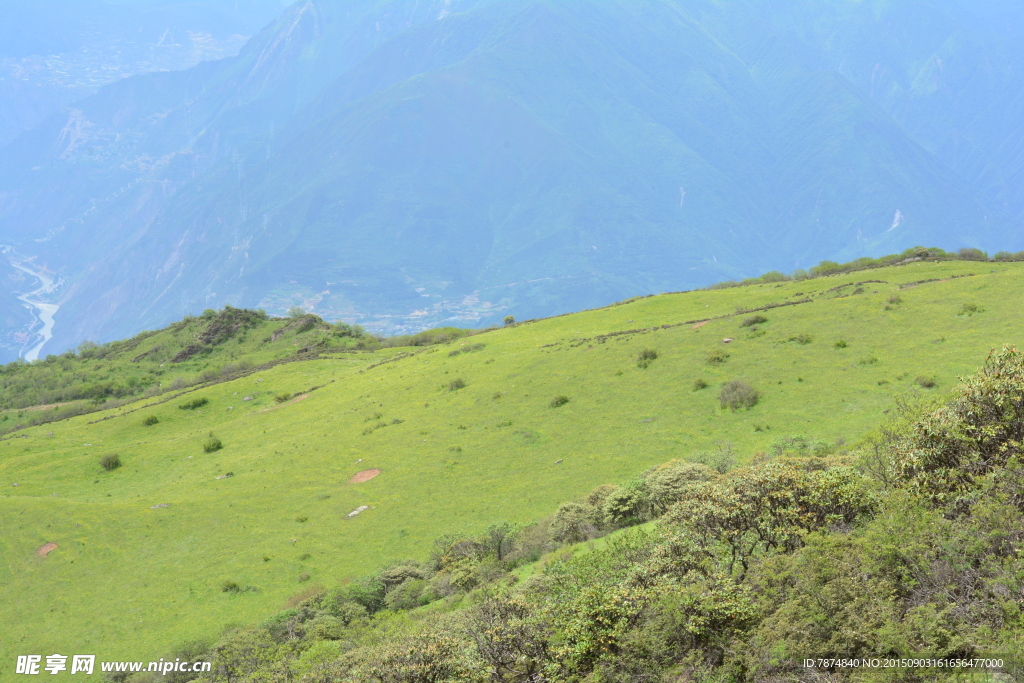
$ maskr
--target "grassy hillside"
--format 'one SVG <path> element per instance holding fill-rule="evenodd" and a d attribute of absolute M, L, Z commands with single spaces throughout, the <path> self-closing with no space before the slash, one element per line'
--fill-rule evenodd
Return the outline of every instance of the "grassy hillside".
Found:
<path fill-rule="evenodd" d="M 354 351 L 381 346 L 381 340 L 365 333 L 361 328 L 341 323 L 331 326 L 315 315 L 299 313 L 289 318 L 271 318 L 262 312 L 226 307 L 220 311 L 209 310 L 199 317 L 190 316 L 161 330 L 143 332 L 130 339 L 101 345 L 84 341 L 76 350 L 30 363 L 18 360 L 0 368 L 0 432 L 118 405 L 139 396 L 152 397 L 183 388 L 237 377 L 269 365 L 313 357 L 322 351 Z M 449 336 L 466 333 L 452 330 Z"/>
<path fill-rule="evenodd" d="M 387 349 L 365 354 L 325 353 L 313 360 L 278 365 L 226 382 L 139 400 L 110 410 L 15 432 L 0 440 L 0 622 L 0 661 L 25 653 L 73 652 L 128 659 L 157 658 L 182 640 L 217 635 L 226 624 L 258 621 L 318 584 L 330 586 L 356 577 L 391 559 L 424 556 L 435 537 L 451 532 L 478 532 L 495 521 L 527 522 L 599 484 L 621 482 L 652 465 L 703 451 L 732 450 L 741 462 L 799 435 L 841 448 L 873 430 L 897 397 L 912 391 L 938 396 L 982 363 L 991 347 L 1020 341 L 1020 305 L 1024 268 L 1019 263 L 919 263 L 809 280 L 649 297 L 608 308 L 521 324 L 436 346 Z M 755 389 L 760 399 L 751 409 L 722 409 L 720 387 L 739 379 Z M 348 483 L 353 474 L 375 467 L 382 474 L 364 483 Z M 116 452 L 122 465 L 106 472 L 99 460 Z M 222 592 L 225 580 L 253 590 Z M 645 349 L 657 352 L 642 368 L 638 358 Z M 43 558 L 36 551 L 49 542 L 58 547 Z M 210 439 L 220 440 L 222 449 L 204 452 Z M 190 410 L 181 407 L 195 398 L 208 401 Z"/>

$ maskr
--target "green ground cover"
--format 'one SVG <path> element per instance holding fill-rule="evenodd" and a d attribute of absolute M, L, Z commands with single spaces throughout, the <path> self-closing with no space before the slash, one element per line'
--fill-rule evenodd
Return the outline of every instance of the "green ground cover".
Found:
<path fill-rule="evenodd" d="M 797 435 L 842 448 L 875 429 L 898 397 L 912 391 L 937 398 L 982 364 L 990 348 L 1020 341 L 1024 266 L 1013 263 L 917 263 L 816 279 L 650 297 L 608 308 L 516 325 L 435 346 L 385 349 L 366 354 L 328 353 L 309 361 L 283 364 L 199 389 L 153 396 L 103 412 L 13 432 L 0 442 L 0 662 L 24 653 L 95 653 L 102 659 L 157 659 L 182 640 L 216 636 L 226 625 L 258 622 L 305 593 L 356 578 L 392 559 L 425 556 L 435 538 L 447 533 L 478 533 L 493 522 L 527 523 L 603 483 L 620 483 L 657 463 L 730 448 L 743 463 Z M 738 379 L 757 390 L 758 401 L 751 409 L 722 409 L 718 396 L 722 384 Z M 355 473 L 373 467 L 382 473 L 366 483 L 347 483 Z M 99 459 L 116 452 L 122 466 L 106 471 Z M 191 410 L 178 407 L 195 397 L 209 401 Z M 35 552 L 47 542 L 59 546 L 44 558 Z M 211 433 L 224 447 L 204 452 Z M 643 368 L 638 360 L 644 350 L 656 351 Z M 223 592 L 226 580 L 248 590 Z M 743 325 L 757 314 L 766 320 Z"/>

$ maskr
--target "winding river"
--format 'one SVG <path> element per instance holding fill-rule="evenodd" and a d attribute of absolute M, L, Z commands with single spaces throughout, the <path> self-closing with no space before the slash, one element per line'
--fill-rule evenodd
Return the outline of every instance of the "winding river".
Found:
<path fill-rule="evenodd" d="M 20 354 L 26 361 L 34 361 L 38 358 L 43 347 L 53 337 L 52 332 L 54 325 L 54 316 L 59 308 L 59 304 L 53 304 L 40 300 L 40 296 L 52 292 L 55 288 L 55 280 L 42 269 L 37 269 L 30 261 L 21 259 L 16 257 L 11 247 L 4 246 L 0 248 L 13 267 L 27 274 L 38 281 L 39 286 L 31 291 L 23 294 L 16 294 L 17 298 L 26 304 L 33 313 L 35 320 L 29 340 L 22 349 Z M 40 323 L 42 327 L 38 328 Z"/>

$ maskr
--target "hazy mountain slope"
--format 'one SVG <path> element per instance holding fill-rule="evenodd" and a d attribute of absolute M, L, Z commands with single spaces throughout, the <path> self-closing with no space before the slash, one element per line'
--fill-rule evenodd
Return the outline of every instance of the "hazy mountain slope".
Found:
<path fill-rule="evenodd" d="M 48 234 L 49 263 L 60 263 L 69 284 L 51 349 L 64 348 L 85 337 L 112 338 L 223 302 L 280 311 L 295 303 L 387 329 L 421 326 L 460 316 L 464 324 L 562 312 L 638 293 L 688 288 L 719 279 L 924 243 L 1020 249 L 1008 229 L 1013 212 L 940 159 L 932 131 L 901 126 L 896 106 L 856 82 L 869 49 L 856 53 L 856 37 L 910 16 L 913 39 L 886 46 L 880 53 L 913 64 L 933 53 L 939 36 L 988 34 L 983 20 L 950 22 L 950 7 L 913 2 L 867 10 L 842 3 L 803 6 L 699 2 L 382 2 L 345 5 L 308 0 L 294 5 L 233 58 L 183 72 L 140 77 L 116 84 L 8 146 L 0 163 L 0 229 L 22 241 Z M 1006 178 L 1015 171 L 1012 149 L 997 163 Z M 963 110 L 948 110 L 943 119 L 960 125 Z"/>
<path fill-rule="evenodd" d="M 0 145 L 35 126 L 63 106 L 94 93 L 99 87 L 134 74 L 189 68 L 199 62 L 236 53 L 243 43 L 284 8 L 286 0 L 216 0 L 201 2 L 194 0 L 33 0 L 0 0 L 0 13 L 5 19 L 0 25 Z"/>
<path fill-rule="evenodd" d="M 1024 28 L 1017 3 L 1008 0 L 856 3 L 829 0 L 786 3 L 787 12 L 768 10 L 762 2 L 742 8 L 769 38 L 790 47 L 795 58 L 809 69 L 839 72 L 880 106 L 921 145 L 989 203 L 989 221 L 997 211 L 1006 210 L 1019 221 L 1024 209 L 1024 198 L 1019 180 L 1024 169 L 1022 112 L 1024 85 L 1024 53 L 1020 49 Z M 729 45 L 747 60 L 756 43 L 747 33 L 737 34 Z M 742 23 L 736 12 L 724 30 L 731 30 Z"/>

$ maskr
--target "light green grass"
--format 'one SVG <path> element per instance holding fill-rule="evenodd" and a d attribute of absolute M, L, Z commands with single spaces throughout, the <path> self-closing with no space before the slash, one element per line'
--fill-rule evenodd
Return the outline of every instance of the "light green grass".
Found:
<path fill-rule="evenodd" d="M 194 392 L 210 402 L 194 412 L 177 408 L 184 398 L 154 405 L 159 398 L 18 432 L 0 442 L 0 661 L 7 677 L 16 654 L 89 653 L 104 659 L 157 659 L 183 640 L 217 636 L 226 625 L 259 622 L 314 585 L 330 586 L 357 577 L 392 559 L 425 557 L 435 537 L 452 532 L 478 532 L 494 521 L 530 522 L 599 484 L 621 482 L 656 464 L 728 442 L 746 459 L 787 434 L 853 442 L 875 427 L 918 375 L 935 376 L 941 393 L 981 365 L 990 348 L 1020 341 L 1024 267 L 1018 264 L 948 262 L 915 264 L 806 281 L 653 297 L 619 306 L 513 326 L 436 347 L 407 349 L 408 357 L 368 368 L 401 350 L 292 363 Z M 717 393 L 722 382 L 744 378 L 763 395 L 753 410 L 720 410 Z M 757 332 L 743 327 L 735 309 L 809 297 L 813 302 L 768 310 Z M 899 283 L 969 273 L 976 275 L 900 290 L 901 304 L 884 309 Z M 323 385 L 303 400 L 278 406 L 273 396 Z M 374 466 L 383 473 L 366 484 L 347 484 L 353 473 Z M 839 284 L 868 280 L 863 293 L 835 299 L 855 288 L 826 292 Z M 205 454 L 201 445 L 211 431 L 224 442 L 223 450 Z M 99 458 L 115 451 L 124 466 L 103 472 Z M 703 361 L 710 351 L 723 348 L 731 357 L 715 367 Z M 225 579 L 258 589 L 235 594 L 220 592 Z M 659 354 L 646 370 L 634 358 L 645 347 Z M 659 326 L 724 315 L 702 326 Z M 60 547 L 44 559 L 34 550 L 51 540 Z M 450 357 L 451 350 L 482 342 L 484 348 Z M 976 303 L 982 312 L 958 316 L 963 303 Z M 346 514 L 362 504 L 372 508 L 351 520 Z M 548 406 L 557 394 L 570 397 L 566 406 Z M 787 340 L 803 333 L 813 338 L 807 345 Z M 447 386 L 458 377 L 467 385 L 453 392 Z M 159 424 L 142 426 L 147 415 L 157 415 Z M 597 335 L 638 329 L 600 341 Z M 711 386 L 694 392 L 697 377 Z"/>

